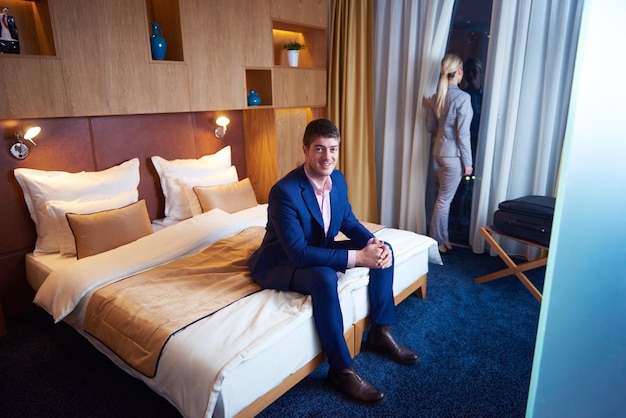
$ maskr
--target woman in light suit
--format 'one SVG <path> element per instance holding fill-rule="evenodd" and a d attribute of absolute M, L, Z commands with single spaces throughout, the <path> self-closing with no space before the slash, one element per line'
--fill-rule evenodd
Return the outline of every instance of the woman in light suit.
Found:
<path fill-rule="evenodd" d="M 450 206 L 463 175 L 471 175 L 473 170 L 470 136 L 470 127 L 473 114 L 470 95 L 459 88 L 459 84 L 463 78 L 463 62 L 459 56 L 452 54 L 448 54 L 441 61 L 440 78 L 438 84 L 437 93 L 430 98 L 423 98 L 423 104 L 427 111 L 426 127 L 433 136 L 432 150 L 434 163 L 438 166 L 438 176 L 439 189 L 435 203 L 430 224 L 429 235 L 439 243 L 439 251 L 443 254 L 452 249 L 448 234 L 448 223 Z"/>

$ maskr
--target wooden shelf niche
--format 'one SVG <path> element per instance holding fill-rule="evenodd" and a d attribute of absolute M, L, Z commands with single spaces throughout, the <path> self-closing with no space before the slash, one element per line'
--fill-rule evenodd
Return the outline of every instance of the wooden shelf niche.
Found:
<path fill-rule="evenodd" d="M 277 20 L 273 20 L 273 26 L 274 68 L 273 73 L 274 87 L 273 85 L 274 97 L 273 104 L 275 108 L 320 107 L 326 106 L 327 70 L 327 29 Z M 285 44 L 295 40 L 305 45 L 300 51 L 298 67 L 289 67 L 287 59 L 287 52 L 284 48 Z"/>
<path fill-rule="evenodd" d="M 292 68 L 321 68 L 326 69 L 327 65 L 327 32 L 325 28 L 320 28 L 274 20 L 273 26 L 274 66 L 288 66 L 287 50 L 283 49 L 285 44 L 295 40 L 305 45 L 305 48 L 300 50 L 298 67 L 289 67 Z"/>
<path fill-rule="evenodd" d="M 152 22 L 157 22 L 161 28 L 167 45 L 164 61 L 184 61 L 180 15 L 179 0 L 146 0 L 146 6 L 149 32 L 148 36 L 152 36 Z"/>
<path fill-rule="evenodd" d="M 15 57 L 24 55 L 35 56 L 55 56 L 56 54 L 49 9 L 47 0 L 32 1 L 18 0 L 6 0 L 0 4 L 0 8 L 7 6 L 9 8 L 8 15 L 13 17 L 18 30 L 18 34 L 20 50 L 20 54 L 0 54 L 3 57 Z"/>
<path fill-rule="evenodd" d="M 248 68 L 245 70 L 246 74 L 246 86 L 247 90 L 246 95 L 246 104 L 247 102 L 247 95 L 252 89 L 258 94 L 261 100 L 261 104 L 258 106 L 247 106 L 252 109 L 255 108 L 270 107 L 273 105 L 272 84 L 272 74 L 271 69 L 265 68 L 256 69 L 252 68 Z"/>

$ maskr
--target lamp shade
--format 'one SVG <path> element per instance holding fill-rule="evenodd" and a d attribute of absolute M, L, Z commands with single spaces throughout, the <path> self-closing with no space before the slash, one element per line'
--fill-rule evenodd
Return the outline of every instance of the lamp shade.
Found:
<path fill-rule="evenodd" d="M 40 133 L 41 129 L 39 126 L 34 126 L 36 127 L 32 127 L 27 130 L 23 137 L 27 140 L 31 140 L 35 137 Z"/>
<path fill-rule="evenodd" d="M 229 118 L 225 116 L 221 116 L 217 118 L 216 123 L 219 126 L 226 128 L 230 122 Z"/>

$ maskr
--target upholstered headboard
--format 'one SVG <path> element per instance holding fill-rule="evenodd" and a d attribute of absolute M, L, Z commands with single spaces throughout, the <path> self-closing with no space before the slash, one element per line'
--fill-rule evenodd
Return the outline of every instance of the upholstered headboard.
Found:
<path fill-rule="evenodd" d="M 103 170 L 135 157 L 140 159 L 139 199 L 145 199 L 151 219 L 161 218 L 164 214 L 164 199 L 158 177 L 150 158 L 157 155 L 167 159 L 194 158 L 213 153 L 230 144 L 232 151 L 232 159 L 240 178 L 246 177 L 242 115 L 241 111 L 207 112 L 45 119 L 29 120 L 0 120 L 0 133 L 4 139 L 4 150 L 0 148 L 0 193 L 2 202 L 0 206 L 0 304 L 6 316 L 14 316 L 32 307 L 32 293 L 25 279 L 24 256 L 33 249 L 36 237 L 34 225 L 28 213 L 22 191 L 13 174 L 14 168 L 23 167 L 45 170 L 59 170 L 73 172 Z M 14 133 L 30 125 L 39 125 L 42 129 L 28 157 L 18 161 L 9 154 L 9 148 L 14 141 Z M 227 134 L 223 139 L 217 139 L 214 134 L 216 117 L 224 114 L 231 120 Z"/>

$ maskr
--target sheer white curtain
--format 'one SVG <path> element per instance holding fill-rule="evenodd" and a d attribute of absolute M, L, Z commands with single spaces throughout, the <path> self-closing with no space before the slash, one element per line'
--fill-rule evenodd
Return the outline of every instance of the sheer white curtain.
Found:
<path fill-rule="evenodd" d="M 582 0 L 494 0 L 489 51 L 486 66 L 483 105 L 475 167 L 476 178 L 471 221 L 470 240 L 474 252 L 484 252 L 485 244 L 476 228 L 492 223 L 492 215 L 500 201 L 529 194 L 554 195 L 568 106 Z M 430 137 L 425 130 L 421 97 L 435 92 L 440 60 L 445 53 L 454 5 L 454 0 L 375 0 L 375 128 L 377 176 L 379 194 L 381 223 L 422 233 L 426 233 L 426 190 L 430 152 Z"/>
<path fill-rule="evenodd" d="M 424 201 L 430 151 L 430 137 L 425 129 L 421 97 L 435 92 L 440 62 L 445 52 L 454 4 L 454 0 L 375 0 L 375 122 L 377 185 L 380 205 L 379 211 L 382 224 L 426 234 L 426 210 Z"/>
<path fill-rule="evenodd" d="M 486 68 L 482 115 L 475 166 L 476 180 L 474 192 L 470 233 L 470 241 L 475 252 L 483 252 L 485 248 L 484 239 L 476 231 L 481 226 L 491 224 L 499 202 L 529 194 L 554 195 L 566 123 L 582 4 L 582 0 L 494 0 L 489 50 Z M 502 245 L 508 252 L 532 258 L 536 255 L 527 248 L 510 240 L 503 240 Z"/>

